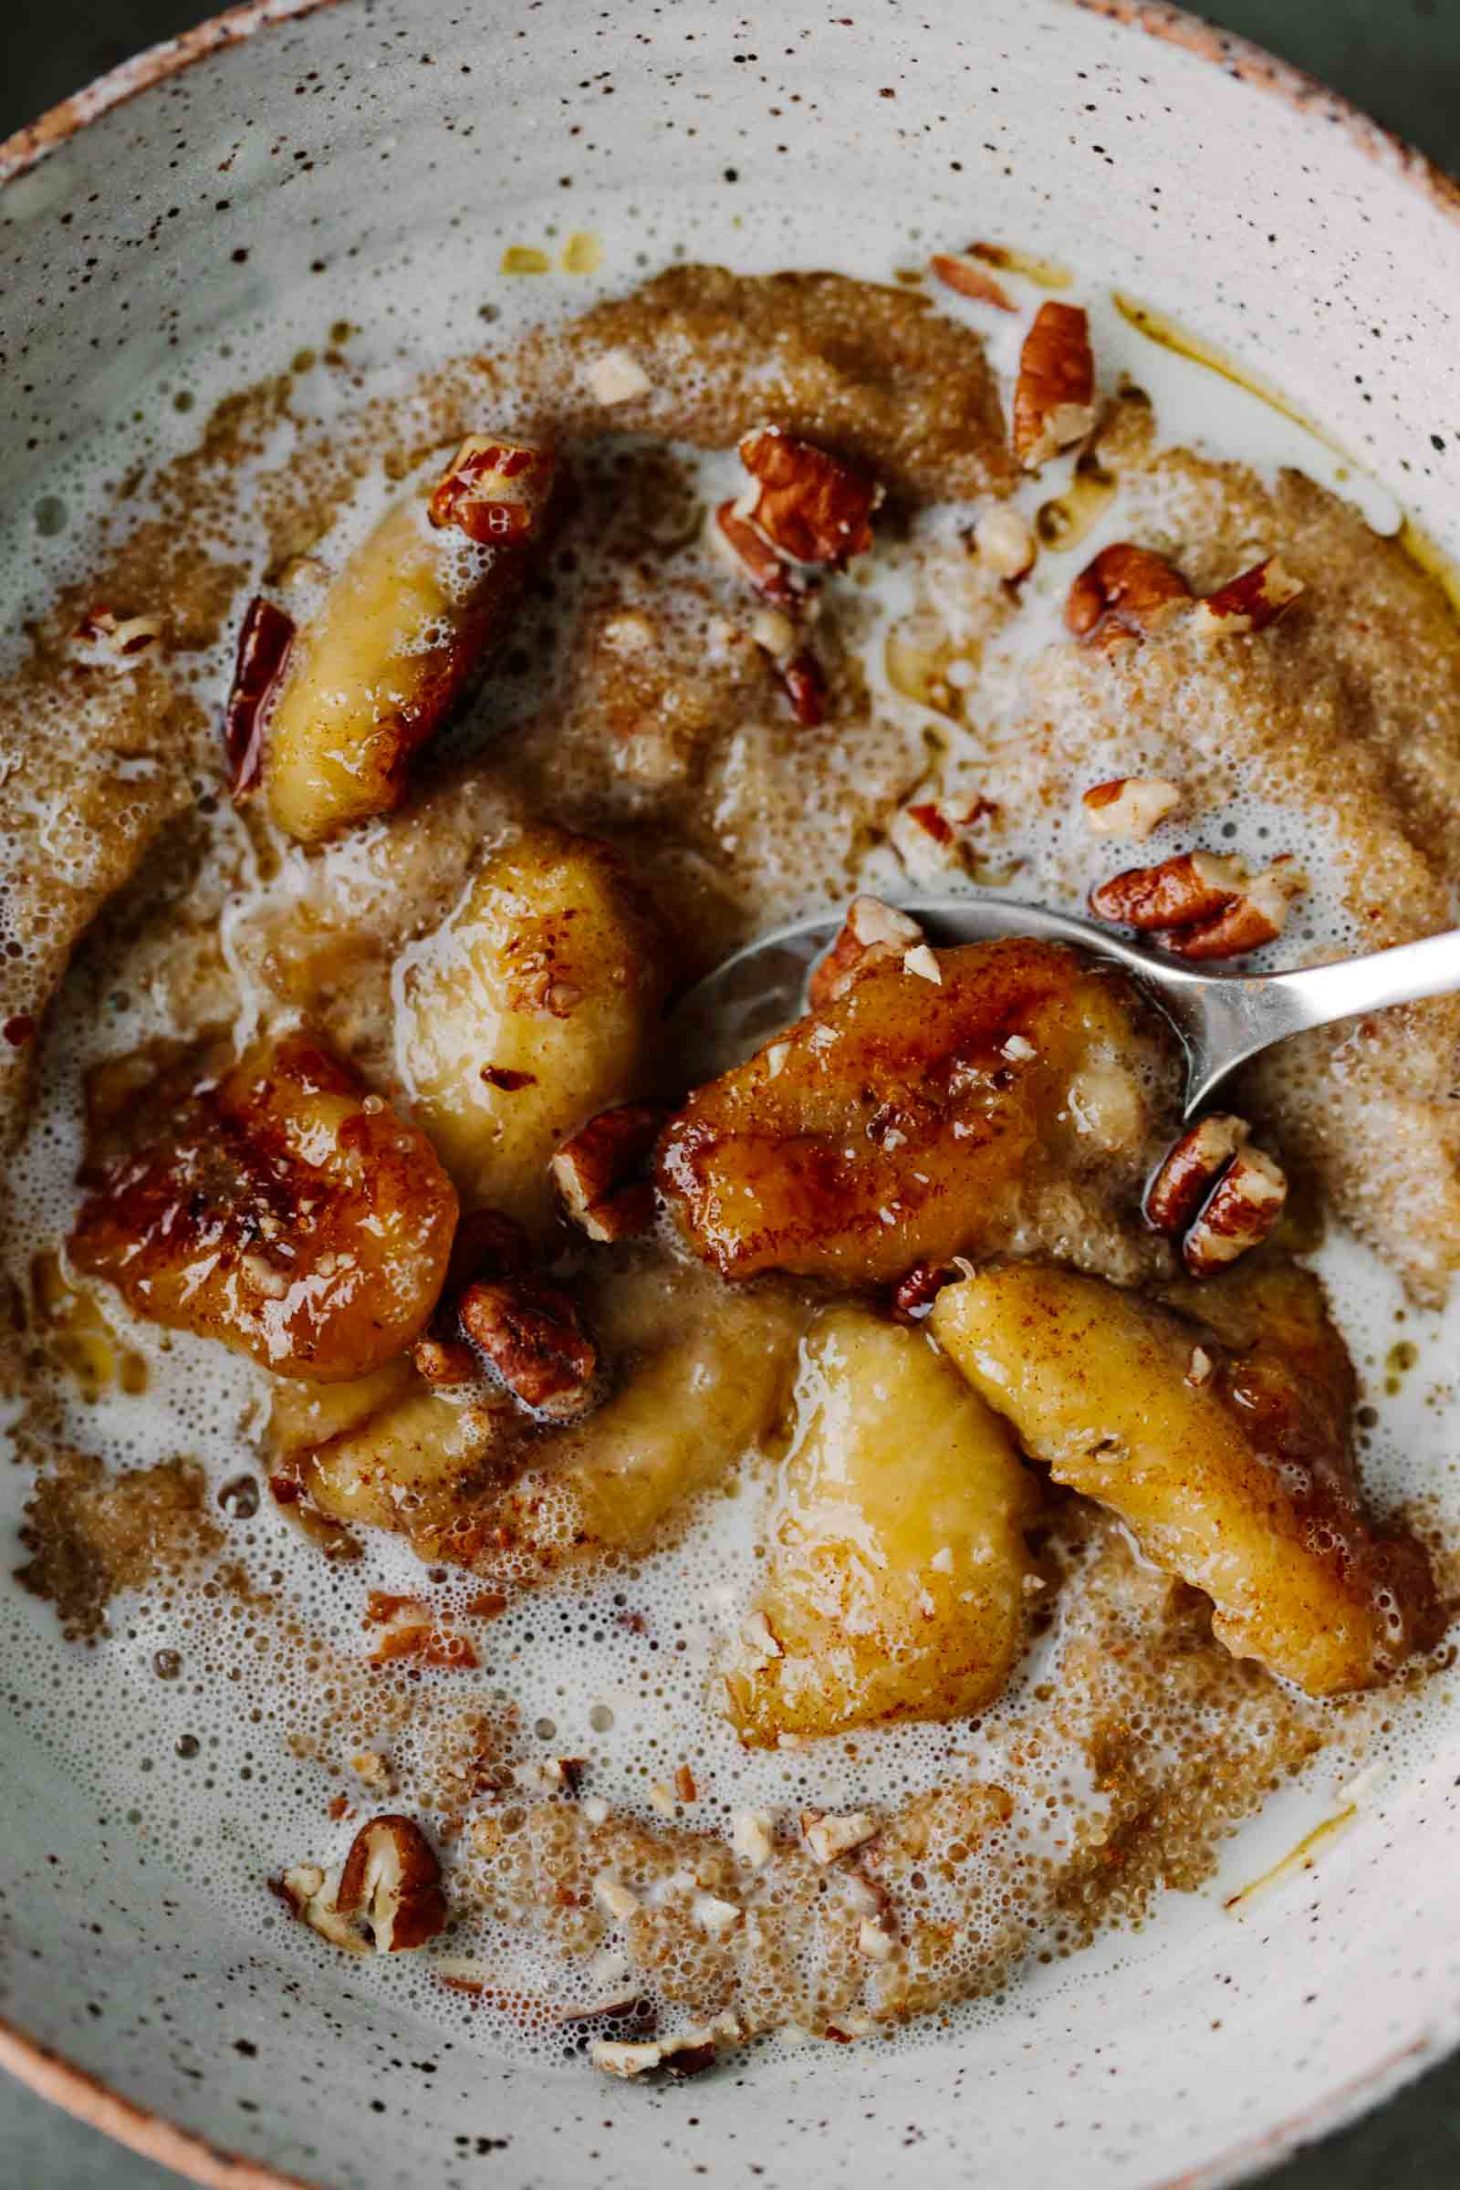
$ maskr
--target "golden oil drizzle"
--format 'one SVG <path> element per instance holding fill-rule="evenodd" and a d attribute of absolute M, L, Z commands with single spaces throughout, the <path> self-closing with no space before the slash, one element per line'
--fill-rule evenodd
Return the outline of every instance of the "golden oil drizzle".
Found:
<path fill-rule="evenodd" d="M 1347 1828 L 1359 1812 L 1357 1801 L 1350 1801 L 1333 1815 L 1321 1821 L 1285 1855 L 1268 1869 L 1224 1901 L 1224 1907 L 1230 1911 L 1237 1910 L 1258 1894 L 1292 1872 L 1311 1870 L 1314 1866 L 1313 1859 L 1318 1848 Z"/>
<path fill-rule="evenodd" d="M 121 1342 L 93 1295 L 72 1283 L 56 1250 L 47 1250 L 33 1257 L 30 1278 L 33 1321 L 59 1365 L 73 1378 L 84 1401 L 91 1404 L 114 1385 L 127 1395 L 138 1396 L 148 1388 L 148 1365 L 144 1357 Z"/>
<path fill-rule="evenodd" d="M 567 238 L 560 255 L 561 272 L 572 275 L 587 275 L 596 272 L 602 264 L 603 248 L 601 239 L 594 232 L 576 231 Z"/>
<path fill-rule="evenodd" d="M 1399 545 L 1414 563 L 1441 587 L 1453 608 L 1460 614 L 1460 565 L 1422 528 L 1406 515 L 1398 535 Z"/>
<path fill-rule="evenodd" d="M 1111 292 L 1112 302 L 1124 320 L 1147 339 L 1214 372 L 1259 399 L 1346 461 L 1348 453 L 1271 383 L 1160 311 L 1119 290 Z"/>
<path fill-rule="evenodd" d="M 540 248 L 522 245 L 510 245 L 504 249 L 499 266 L 500 273 L 504 275 L 538 275 L 550 273 L 553 265 L 548 254 Z"/>
<path fill-rule="evenodd" d="M 1020 251 L 1010 247 L 984 242 L 976 242 L 969 247 L 969 255 L 989 265 L 1020 276 L 1047 290 L 1062 290 L 1071 286 L 1074 278 L 1072 271 L 1059 262 Z"/>

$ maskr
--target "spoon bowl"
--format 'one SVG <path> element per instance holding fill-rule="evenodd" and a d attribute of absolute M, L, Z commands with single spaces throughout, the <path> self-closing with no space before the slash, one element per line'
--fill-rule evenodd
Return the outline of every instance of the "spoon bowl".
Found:
<path fill-rule="evenodd" d="M 922 923 L 934 945 L 952 945 L 1014 935 L 1066 943 L 1118 965 L 1141 983 L 1172 1025 L 1181 1044 L 1187 1072 L 1183 1114 L 1188 1120 L 1206 1106 L 1238 1066 L 1290 1035 L 1401 1003 L 1460 989 L 1460 931 L 1450 931 L 1362 957 L 1279 973 L 1204 973 L 1125 939 L 1097 921 L 983 892 L 901 900 L 897 908 Z M 682 998 L 676 1018 L 697 1077 L 724 1071 L 802 1012 L 808 974 L 842 925 L 842 911 L 806 916 L 757 937 L 721 963 Z"/>

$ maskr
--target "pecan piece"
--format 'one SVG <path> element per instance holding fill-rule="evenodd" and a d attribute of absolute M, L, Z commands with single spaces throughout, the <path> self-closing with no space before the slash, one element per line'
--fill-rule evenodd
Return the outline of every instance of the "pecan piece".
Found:
<path fill-rule="evenodd" d="M 839 934 L 812 972 L 808 986 L 808 1003 L 815 1012 L 845 993 L 868 967 L 891 957 L 900 958 L 925 940 L 921 926 L 905 913 L 875 897 L 863 895 L 853 900 Z"/>
<path fill-rule="evenodd" d="M 1182 1260 L 1188 1272 L 1196 1278 L 1212 1274 L 1264 1240 L 1277 1224 L 1287 1198 L 1287 1180 L 1276 1160 L 1259 1148 L 1248 1146 L 1238 1150 L 1182 1242 Z"/>
<path fill-rule="evenodd" d="M 1150 634 L 1175 604 L 1190 600 L 1190 587 L 1169 560 L 1152 550 L 1121 541 L 1105 548 L 1082 570 L 1073 583 L 1065 607 L 1065 625 L 1084 645 L 1106 651 L 1139 641 Z"/>
<path fill-rule="evenodd" d="M 154 615 L 119 616 L 108 607 L 96 607 L 84 616 L 71 634 L 71 651 L 74 658 L 88 666 L 128 671 L 160 647 L 164 627 L 161 619 Z"/>
<path fill-rule="evenodd" d="M 256 787 L 262 770 L 265 730 L 293 645 L 297 628 L 292 618 L 265 597 L 256 595 L 249 603 L 239 635 L 233 681 L 225 708 L 224 745 L 231 772 L 233 797 L 243 798 Z"/>
<path fill-rule="evenodd" d="M 1096 836 L 1144 840 L 1181 805 L 1182 795 L 1178 787 L 1166 779 L 1155 777 L 1126 777 L 1107 780 L 1088 789 L 1082 794 L 1082 804 L 1089 828 Z"/>
<path fill-rule="evenodd" d="M 436 529 L 453 526 L 479 545 L 513 544 L 532 540 L 539 532 L 553 483 L 554 461 L 550 453 L 534 445 L 510 442 L 487 436 L 467 436 L 433 490 L 428 507 L 429 520 Z"/>
<path fill-rule="evenodd" d="M 1037 555 L 1034 530 L 1021 513 L 1005 505 L 998 505 L 980 515 L 972 527 L 971 541 L 979 560 L 1008 585 L 1016 585 L 1032 568 Z"/>
<path fill-rule="evenodd" d="M 925 1260 L 913 1266 L 898 1283 L 892 1295 L 891 1312 L 894 1320 L 902 1324 L 917 1325 L 926 1319 L 940 1290 L 964 1273 L 956 1262 L 939 1263 Z"/>
<path fill-rule="evenodd" d="M 342 1915 L 355 1917 L 369 1927 L 376 1951 L 387 1953 L 416 1949 L 445 1928 L 446 1908 L 438 1860 L 417 1823 L 393 1813 L 370 1819 L 358 1832 L 346 1857 L 334 1902 Z"/>
<path fill-rule="evenodd" d="M 1211 1113 L 1190 1126 L 1170 1148 L 1154 1175 L 1146 1193 L 1143 1213 L 1154 1228 L 1172 1236 L 1184 1232 L 1195 1218 L 1223 1170 L 1250 1137 L 1247 1122 L 1232 1114 Z"/>
<path fill-rule="evenodd" d="M 743 513 L 778 554 L 794 562 L 838 569 L 871 546 L 871 516 L 881 497 L 878 485 L 860 470 L 774 425 L 748 432 L 739 443 L 740 459 L 757 484 Z"/>
<path fill-rule="evenodd" d="M 1166 948 L 1188 960 L 1200 961 L 1240 956 L 1274 941 L 1284 929 L 1292 901 L 1308 889 L 1308 876 L 1288 854 L 1259 874 L 1245 880 L 1240 896 L 1213 914 L 1161 939 Z"/>
<path fill-rule="evenodd" d="M 653 1190 L 646 1171 L 665 1113 L 659 1106 L 629 1103 L 600 1112 L 560 1147 L 551 1160 L 550 1171 L 569 1217 L 591 1239 L 607 1243 L 650 1230 L 654 1216 Z"/>
<path fill-rule="evenodd" d="M 1241 896 L 1248 880 L 1239 860 L 1198 850 L 1173 857 L 1154 866 L 1126 869 L 1090 892 L 1089 907 L 1098 918 L 1131 926 L 1142 932 L 1190 928 L 1221 913 Z"/>
<path fill-rule="evenodd" d="M 425 1599 L 371 1590 L 367 1602 L 364 1625 L 378 1630 L 368 1654 L 368 1662 L 374 1666 L 409 1658 L 425 1666 L 455 1670 L 474 1670 L 481 1662 L 469 1638 L 441 1623 Z"/>
<path fill-rule="evenodd" d="M 554 1420 L 571 1420 L 586 1412 L 593 1402 L 597 1350 L 584 1328 L 575 1304 L 566 1292 L 537 1279 L 522 1277 L 491 1283 L 470 1283 L 461 1297 L 459 1316 L 463 1331 L 521 1406 Z"/>
<path fill-rule="evenodd" d="M 1084 439 L 1094 425 L 1094 364 L 1085 309 L 1047 300 L 1037 312 L 1022 349 L 1013 407 L 1014 454 L 1026 469 L 1036 469 L 1061 449 Z"/>
<path fill-rule="evenodd" d="M 789 699 L 797 722 L 804 727 L 817 727 L 825 721 L 827 693 L 825 674 L 816 656 L 808 649 L 803 648 L 790 659 L 778 666 L 778 675 Z"/>
<path fill-rule="evenodd" d="M 1261 561 L 1198 601 L 1192 620 L 1192 632 L 1201 640 L 1260 632 L 1282 615 L 1304 591 L 1304 586 L 1274 554 Z"/>
<path fill-rule="evenodd" d="M 764 598 L 779 606 L 790 606 L 798 601 L 805 589 L 805 578 L 787 564 L 747 518 L 739 512 L 733 500 L 728 500 L 717 507 L 714 521 L 719 540 L 746 576 Z"/>

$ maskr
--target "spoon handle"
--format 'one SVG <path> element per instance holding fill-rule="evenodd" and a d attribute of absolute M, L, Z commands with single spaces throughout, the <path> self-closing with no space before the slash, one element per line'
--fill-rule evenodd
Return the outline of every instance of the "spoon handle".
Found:
<path fill-rule="evenodd" d="M 1265 984 L 1264 1015 L 1269 1008 L 1280 1018 L 1282 1034 L 1314 1028 L 1384 1007 L 1460 990 L 1460 930 L 1453 930 L 1362 957 L 1274 975 Z"/>

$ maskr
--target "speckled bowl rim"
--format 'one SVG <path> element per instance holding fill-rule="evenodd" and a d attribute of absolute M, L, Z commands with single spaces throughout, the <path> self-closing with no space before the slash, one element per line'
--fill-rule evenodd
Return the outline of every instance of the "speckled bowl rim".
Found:
<path fill-rule="evenodd" d="M 1300 113 L 1343 131 L 1362 152 L 1394 169 L 1446 214 L 1460 222 L 1460 184 L 1426 155 L 1306 72 L 1165 0 L 1065 0 L 1086 12 L 1165 41 L 1219 68 L 1240 83 L 1278 95 Z M 140 2105 L 0 2018 L 0 2067 L 49 2102 L 140 2155 L 210 2190 L 319 2190 L 319 2186 L 221 2148 Z M 60 102 L 0 143 L 0 187 L 23 174 L 90 123 L 143 92 L 269 28 L 338 5 L 340 0 L 245 0 L 186 31 L 133 57 Z M 1401 2089 L 1460 2042 L 1460 2006 L 1457 2002 L 1448 2032 L 1424 2034 L 1397 2048 L 1272 2129 L 1234 2145 L 1212 2160 L 1170 2179 L 1157 2190 L 1213 2190 L 1264 2172 L 1308 2142 L 1346 2126 Z"/>

